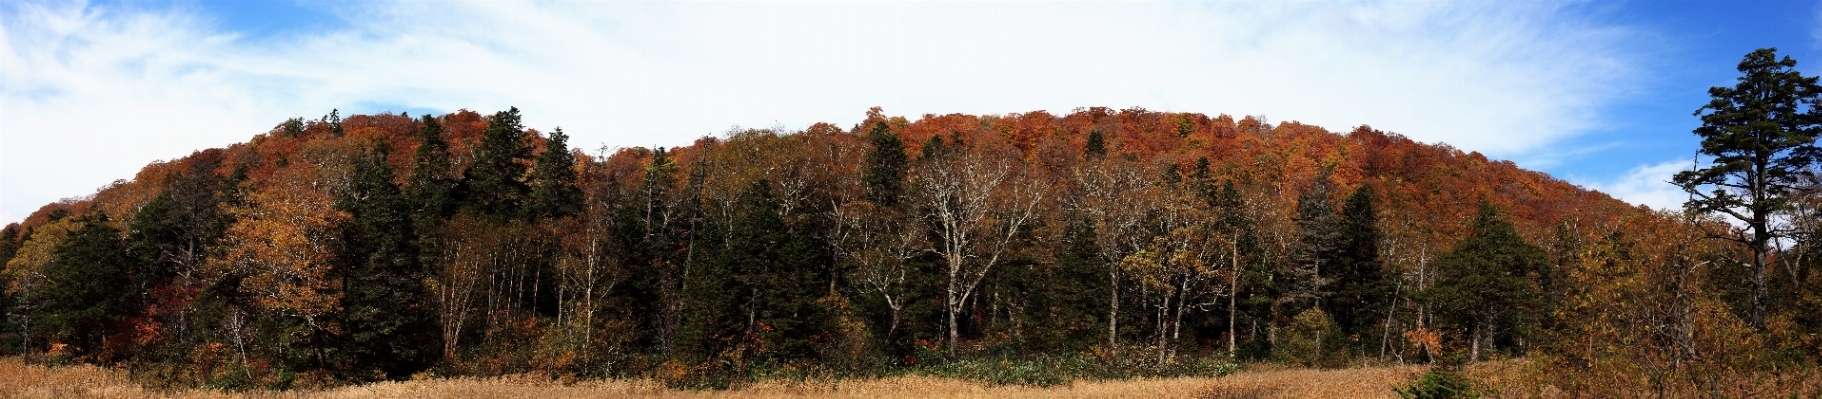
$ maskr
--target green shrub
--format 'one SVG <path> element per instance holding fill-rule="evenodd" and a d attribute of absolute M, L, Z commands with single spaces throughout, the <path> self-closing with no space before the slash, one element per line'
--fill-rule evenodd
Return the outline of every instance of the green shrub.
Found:
<path fill-rule="evenodd" d="M 1408 399 L 1433 399 L 1474 398 L 1479 396 L 1474 392 L 1468 379 L 1452 368 L 1440 367 L 1433 369 L 1422 376 L 1410 386 L 1393 388 L 1402 397 Z"/>

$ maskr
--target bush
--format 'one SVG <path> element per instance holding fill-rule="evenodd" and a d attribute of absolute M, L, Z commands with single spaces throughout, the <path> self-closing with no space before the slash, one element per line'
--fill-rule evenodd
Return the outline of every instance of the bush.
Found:
<path fill-rule="evenodd" d="M 1327 314 L 1321 310 L 1312 308 L 1296 314 L 1280 348 L 1284 360 L 1304 365 L 1317 367 L 1330 366 L 1341 361 L 1336 355 L 1344 353 L 1341 349 L 1347 345 L 1342 336 Z"/>
<path fill-rule="evenodd" d="M 1463 376 L 1456 370 L 1446 367 L 1437 367 L 1426 373 L 1411 385 L 1403 387 L 1395 387 L 1394 390 L 1402 397 L 1408 399 L 1430 399 L 1473 398 L 1478 397 L 1467 378 Z"/>

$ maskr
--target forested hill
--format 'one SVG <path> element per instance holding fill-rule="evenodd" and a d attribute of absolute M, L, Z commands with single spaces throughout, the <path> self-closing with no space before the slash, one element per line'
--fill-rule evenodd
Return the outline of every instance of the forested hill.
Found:
<path fill-rule="evenodd" d="M 516 109 L 487 116 L 465 110 L 432 118 L 387 114 L 286 121 L 247 142 L 154 164 L 85 198 L 51 204 L 5 230 L 6 322 L 0 344 L 7 353 L 42 353 L 89 361 L 196 369 L 170 378 L 220 379 L 214 368 L 292 373 L 242 373 L 253 379 L 395 379 L 427 368 L 480 374 L 532 369 L 699 377 L 758 364 L 853 368 L 913 365 L 939 358 L 1137 351 L 1161 364 L 1185 356 L 1229 355 L 1325 363 L 1353 357 L 1428 359 L 1424 343 L 1439 340 L 1448 351 L 1523 353 L 1541 340 L 1552 276 L 1582 258 L 1586 243 L 1650 212 L 1511 163 L 1362 126 L 1343 134 L 1293 122 L 1096 107 L 1071 112 L 889 117 L 876 108 L 852 128 L 819 123 L 801 131 L 739 130 L 668 148 L 623 148 L 600 153 L 571 147 L 559 128 L 545 133 L 522 126 Z M 1459 279 L 1439 261 L 1470 236 L 1498 237 L 1516 231 L 1520 258 L 1543 262 L 1515 273 L 1519 287 L 1509 302 L 1454 303 L 1432 287 Z"/>
<path fill-rule="evenodd" d="M 1514 163 L 1456 149 L 1445 143 L 1425 144 L 1363 125 L 1345 134 L 1295 122 L 1272 125 L 1249 116 L 1238 120 L 1230 116 L 1092 107 L 1060 116 L 1041 111 L 1003 115 L 925 115 L 915 121 L 872 111 L 865 122 L 848 129 L 821 123 L 801 131 L 735 130 L 666 149 L 679 171 L 705 166 L 724 183 L 790 174 L 823 197 L 796 199 L 825 213 L 835 203 L 856 200 L 871 126 L 883 122 L 904 145 L 907 156 L 920 159 L 933 138 L 948 144 L 959 138 L 972 149 L 1017 152 L 1023 167 L 1034 166 L 1058 184 L 1048 196 L 1081 196 L 1087 188 L 1075 181 L 1090 169 L 1141 175 L 1156 184 L 1171 174 L 1194 178 L 1206 158 L 1207 180 L 1236 183 L 1257 197 L 1279 197 L 1276 202 L 1293 202 L 1327 171 L 1334 198 L 1363 184 L 1374 187 L 1388 216 L 1401 216 L 1445 236 L 1455 236 L 1478 202 L 1487 200 L 1507 211 L 1531 238 L 1568 217 L 1603 221 L 1630 207 L 1600 192 L 1583 189 L 1543 173 L 1518 168 Z M 184 158 L 151 163 L 131 179 L 119 180 L 93 194 L 46 205 L 20 223 L 24 229 L 46 223 L 54 213 L 98 211 L 124 221 L 154 197 L 172 191 L 175 178 L 207 173 L 224 180 L 246 167 L 247 189 L 258 189 L 276 181 L 281 169 L 301 169 L 332 178 L 328 183 L 346 186 L 353 160 L 380 141 L 388 142 L 396 184 L 409 185 L 422 122 L 404 115 L 355 115 L 343 121 L 293 119 L 245 143 L 199 151 Z M 652 148 L 615 148 L 607 155 L 592 149 L 570 148 L 579 175 L 578 186 L 605 183 L 607 171 L 623 181 L 642 179 Z M 437 117 L 450 153 L 451 177 L 462 177 L 490 117 L 464 110 Z M 542 153 L 547 135 L 535 129 L 526 129 L 521 139 L 529 152 Z M 1048 211 L 1063 211 L 1078 200 L 1050 197 Z M 291 158 L 312 160 L 309 165 L 291 165 Z M 761 159 L 732 156 L 740 153 L 764 155 Z M 1095 135 L 1100 142 L 1092 151 L 1088 148 Z M 321 186 L 318 191 L 332 192 L 336 186 Z"/>

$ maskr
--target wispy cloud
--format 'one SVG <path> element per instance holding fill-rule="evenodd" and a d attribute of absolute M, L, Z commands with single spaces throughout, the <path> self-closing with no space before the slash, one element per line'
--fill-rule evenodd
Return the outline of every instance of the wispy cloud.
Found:
<path fill-rule="evenodd" d="M 1822 4 L 1818 4 L 1813 9 L 1814 21 L 1811 28 L 1812 46 L 1817 47 L 1822 47 Z"/>
<path fill-rule="evenodd" d="M 1689 195 L 1679 187 L 1670 183 L 1673 176 L 1678 172 L 1688 170 L 1694 166 L 1690 161 L 1682 160 L 1641 166 L 1633 168 L 1623 175 L 1610 182 L 1577 182 L 1588 188 L 1600 191 L 1627 202 L 1646 206 L 1660 210 L 1680 210 Z"/>
<path fill-rule="evenodd" d="M 0 6 L 0 70 L 0 220 L 17 220 L 43 202 L 85 193 L 150 161 L 243 140 L 291 116 L 324 114 L 330 108 L 371 113 L 379 105 L 448 111 L 460 108 L 490 111 L 518 105 L 533 128 L 564 127 L 579 145 L 672 145 L 737 124 L 804 126 L 817 121 L 851 123 L 876 104 L 893 114 L 998 113 L 1105 106 L 1268 116 L 1342 129 L 1361 124 L 1504 157 L 1546 154 L 1551 144 L 1591 129 L 1600 106 L 1629 90 L 1633 61 L 1621 47 L 1631 32 L 1599 24 L 1561 3 L 1395 2 L 1343 3 L 566 3 L 416 2 L 338 5 L 339 28 L 309 35 L 242 36 L 229 24 L 192 9 L 16 2 Z"/>

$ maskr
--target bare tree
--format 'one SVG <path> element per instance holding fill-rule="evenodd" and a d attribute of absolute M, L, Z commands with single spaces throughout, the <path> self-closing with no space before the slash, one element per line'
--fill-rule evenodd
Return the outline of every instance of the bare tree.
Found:
<path fill-rule="evenodd" d="M 932 248 L 946 263 L 945 306 L 947 313 L 949 352 L 953 356 L 959 341 L 958 317 L 982 280 L 1006 255 L 1016 236 L 1035 216 L 1039 204 L 1052 183 L 1046 179 L 1024 178 L 1030 167 L 1009 148 L 983 145 L 980 150 L 961 149 L 943 159 L 934 159 L 919 166 L 912 178 L 912 185 L 917 192 L 917 203 L 924 209 L 923 216 L 932 227 L 937 239 Z"/>
<path fill-rule="evenodd" d="M 1095 159 L 1079 164 L 1074 170 L 1074 182 L 1080 194 L 1067 197 L 1073 202 L 1068 205 L 1091 218 L 1098 233 L 1096 239 L 1103 260 L 1108 266 L 1109 289 L 1107 340 L 1108 349 L 1117 349 L 1119 303 L 1120 261 L 1143 248 L 1150 241 L 1143 232 L 1145 219 L 1151 205 L 1147 199 L 1153 196 L 1154 187 L 1148 183 L 1156 174 L 1151 167 L 1116 157 L 1112 159 Z"/>

